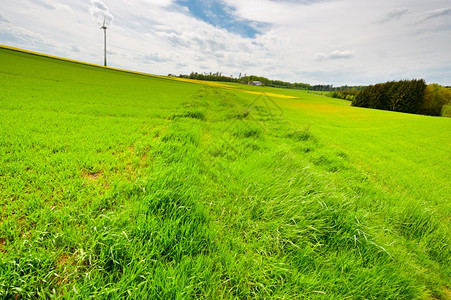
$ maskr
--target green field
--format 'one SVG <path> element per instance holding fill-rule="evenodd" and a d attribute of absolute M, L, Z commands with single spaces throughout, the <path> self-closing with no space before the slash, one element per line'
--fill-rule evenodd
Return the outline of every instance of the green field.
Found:
<path fill-rule="evenodd" d="M 0 298 L 13 299 L 43 298 L 150 299 L 305 299 L 451 299 L 451 156 L 451 119 L 407 114 L 351 107 L 349 102 L 301 91 L 230 84 L 200 83 L 123 72 L 54 59 L 0 48 Z"/>

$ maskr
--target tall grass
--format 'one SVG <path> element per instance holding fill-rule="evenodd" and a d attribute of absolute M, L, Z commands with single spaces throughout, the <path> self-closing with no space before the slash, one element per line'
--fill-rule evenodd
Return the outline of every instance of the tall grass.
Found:
<path fill-rule="evenodd" d="M 271 298 L 295 299 L 325 297 L 329 299 L 362 298 L 413 299 L 431 297 L 447 299 L 450 279 L 450 238 L 449 219 L 439 219 L 440 214 L 431 203 L 425 207 L 380 185 L 354 159 L 346 149 L 332 146 L 310 126 L 286 122 L 290 115 L 281 115 L 275 108 L 240 94 L 211 87 L 148 78 L 73 66 L 2 51 L 0 55 L 8 58 L 9 64 L 2 64 L 0 76 L 6 87 L 0 97 L 0 205 L 0 298 L 98 298 L 102 299 Z M 89 80 L 100 72 L 108 78 L 94 83 Z M 54 74 L 63 74 L 60 82 L 49 81 Z M 22 64 L 33 65 L 33 72 L 27 70 Z"/>

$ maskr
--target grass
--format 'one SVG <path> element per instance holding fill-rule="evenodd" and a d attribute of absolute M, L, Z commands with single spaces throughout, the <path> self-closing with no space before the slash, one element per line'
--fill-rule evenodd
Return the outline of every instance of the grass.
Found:
<path fill-rule="evenodd" d="M 89 298 L 112 299 L 128 297 L 136 299 L 235 298 L 328 298 L 449 299 L 451 277 L 450 218 L 450 120 L 350 107 L 348 102 L 299 91 L 223 84 L 216 86 L 131 74 L 0 49 L 0 298 Z M 272 97 L 256 95 L 263 90 Z"/>

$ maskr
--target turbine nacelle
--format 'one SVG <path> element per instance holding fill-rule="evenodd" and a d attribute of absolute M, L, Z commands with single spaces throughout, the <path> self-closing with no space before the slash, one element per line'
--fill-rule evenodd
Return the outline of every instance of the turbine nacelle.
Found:
<path fill-rule="evenodd" d="M 99 28 L 102 29 L 106 30 L 107 28 L 105 25 L 105 17 L 104 20 L 102 27 Z"/>

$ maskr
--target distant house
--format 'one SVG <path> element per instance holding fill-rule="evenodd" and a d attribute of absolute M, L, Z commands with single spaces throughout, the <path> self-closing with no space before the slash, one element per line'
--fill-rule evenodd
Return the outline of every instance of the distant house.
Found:
<path fill-rule="evenodd" d="M 249 81 L 248 85 L 259 86 L 263 85 L 262 84 L 262 82 L 260 81 Z"/>

